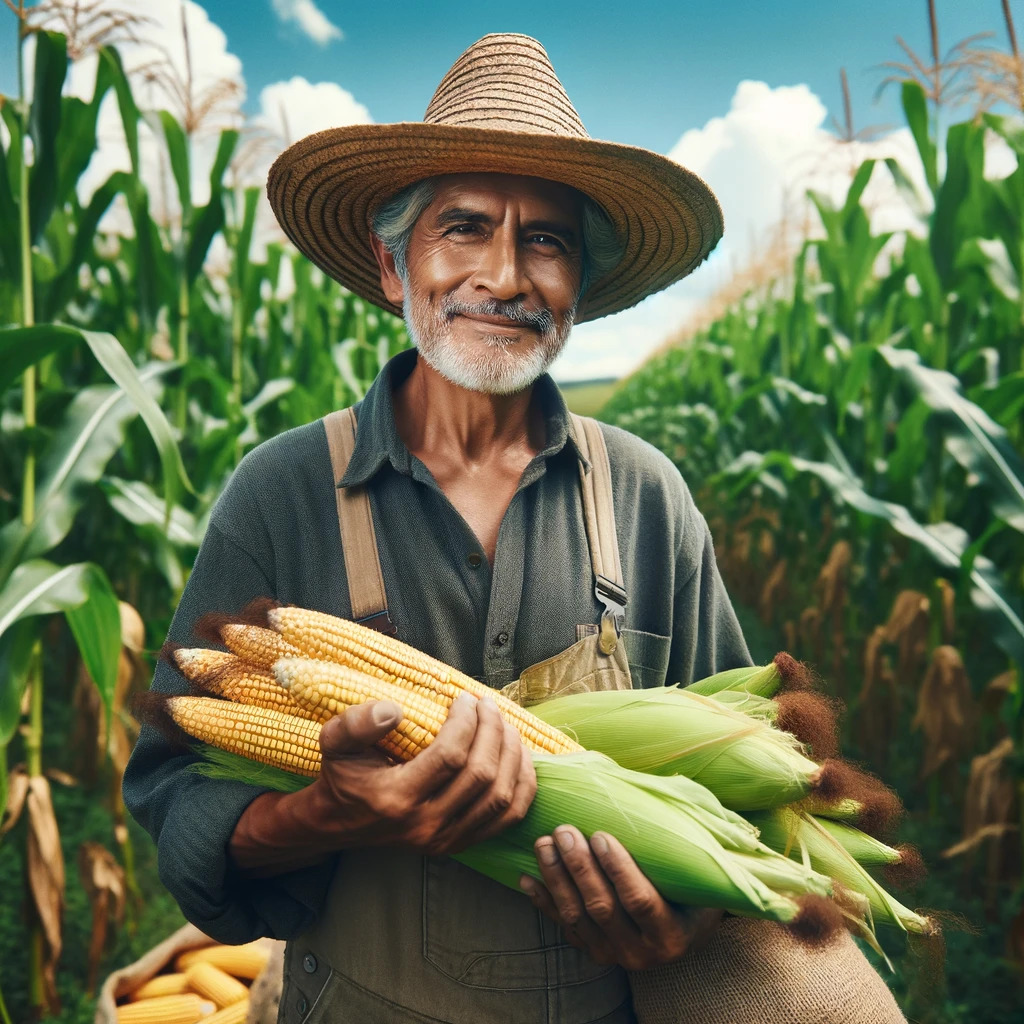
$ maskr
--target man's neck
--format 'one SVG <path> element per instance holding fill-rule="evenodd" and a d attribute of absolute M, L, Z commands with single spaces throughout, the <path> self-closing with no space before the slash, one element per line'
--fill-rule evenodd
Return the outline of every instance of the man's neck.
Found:
<path fill-rule="evenodd" d="M 420 357 L 407 378 L 398 385 L 392 396 L 397 429 L 410 452 L 429 462 L 431 456 L 480 464 L 516 453 L 527 454 L 531 457 L 541 451 L 546 440 L 544 417 L 533 400 L 534 388 L 511 395 L 497 395 L 467 390 L 445 379 Z"/>

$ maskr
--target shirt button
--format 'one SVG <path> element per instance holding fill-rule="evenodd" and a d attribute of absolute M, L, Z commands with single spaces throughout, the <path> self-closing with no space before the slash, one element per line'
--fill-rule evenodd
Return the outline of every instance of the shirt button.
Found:
<path fill-rule="evenodd" d="M 316 972 L 318 964 L 316 958 L 311 954 L 306 954 L 303 959 L 303 967 L 306 972 L 311 974 Z"/>
<path fill-rule="evenodd" d="M 494 639 L 494 644 L 498 646 L 503 646 L 507 644 L 509 639 L 508 633 L 504 631 L 497 633 Z"/>
<path fill-rule="evenodd" d="M 467 562 L 470 567 L 476 569 L 482 564 L 482 556 L 476 552 L 472 552 L 467 557 Z"/>
<path fill-rule="evenodd" d="M 297 1009 L 300 1016 L 304 1016 L 308 1010 L 308 1003 L 305 997 L 300 997 L 297 1002 Z"/>

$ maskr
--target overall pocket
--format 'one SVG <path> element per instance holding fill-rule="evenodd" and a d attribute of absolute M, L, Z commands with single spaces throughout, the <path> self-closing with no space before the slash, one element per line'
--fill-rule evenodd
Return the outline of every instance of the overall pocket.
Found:
<path fill-rule="evenodd" d="M 562 941 L 554 925 L 549 925 L 525 896 L 488 879 L 449 858 L 424 858 L 423 894 L 423 957 L 451 980 L 472 988 L 520 991 L 594 982 L 618 969 L 596 964 L 580 951 Z"/>
<path fill-rule="evenodd" d="M 624 629 L 622 635 L 634 688 L 641 689 L 673 684 L 679 681 L 666 679 L 670 656 L 671 637 L 636 630 Z"/>

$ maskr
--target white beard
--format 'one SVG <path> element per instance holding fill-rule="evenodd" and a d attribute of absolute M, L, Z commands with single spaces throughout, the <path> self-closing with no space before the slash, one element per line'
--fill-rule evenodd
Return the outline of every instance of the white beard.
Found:
<path fill-rule="evenodd" d="M 562 325 L 543 330 L 537 340 L 533 342 L 533 332 L 524 332 L 530 340 L 524 341 L 499 333 L 481 336 L 478 343 L 468 344 L 455 338 L 447 311 L 451 307 L 443 300 L 434 314 L 416 296 L 406 279 L 403 314 L 411 340 L 429 366 L 450 382 L 467 390 L 507 396 L 527 389 L 546 371 L 566 346 L 574 321 L 575 306 L 569 312 Z M 515 303 L 491 303 L 473 307 L 481 313 L 519 319 L 521 315 L 513 311 Z"/>

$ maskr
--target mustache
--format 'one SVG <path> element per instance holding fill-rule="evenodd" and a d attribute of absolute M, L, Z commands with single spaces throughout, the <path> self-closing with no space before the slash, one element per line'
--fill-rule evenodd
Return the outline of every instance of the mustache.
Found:
<path fill-rule="evenodd" d="M 554 330 L 555 324 L 554 316 L 549 309 L 532 310 L 520 301 L 505 301 L 493 299 L 474 304 L 468 303 L 446 296 L 440 303 L 441 313 L 449 323 L 458 315 L 479 315 L 501 317 L 535 330 L 544 335 Z"/>

